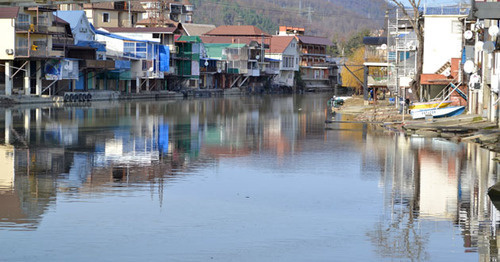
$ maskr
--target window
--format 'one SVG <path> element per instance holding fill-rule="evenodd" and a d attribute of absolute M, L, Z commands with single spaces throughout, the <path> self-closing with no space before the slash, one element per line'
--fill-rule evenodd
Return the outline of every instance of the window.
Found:
<path fill-rule="evenodd" d="M 283 68 L 290 68 L 294 67 L 294 60 L 293 56 L 283 56 Z"/>
<path fill-rule="evenodd" d="M 192 19 L 191 15 L 186 15 L 185 20 L 187 22 L 191 22 L 192 20 Z"/>
<path fill-rule="evenodd" d="M 102 18 L 102 22 L 104 23 L 108 23 L 110 19 L 109 14 L 110 13 L 103 13 Z"/>
<path fill-rule="evenodd" d="M 153 33 L 152 37 L 157 39 L 160 38 L 160 34 L 158 33 Z"/>
<path fill-rule="evenodd" d="M 128 57 L 137 58 L 147 58 L 147 45 L 146 43 L 138 42 L 124 42 L 124 46 L 123 50 L 124 56 Z"/>

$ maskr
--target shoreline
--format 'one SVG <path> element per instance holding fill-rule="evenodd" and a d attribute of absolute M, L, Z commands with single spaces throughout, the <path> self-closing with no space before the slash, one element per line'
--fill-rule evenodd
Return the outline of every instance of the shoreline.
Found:
<path fill-rule="evenodd" d="M 257 89 L 253 88 L 232 88 L 228 89 L 188 89 L 177 91 L 143 91 L 140 93 L 124 93 L 119 91 L 99 90 L 68 92 L 63 95 L 30 95 L 16 94 L 8 96 L 6 95 L 0 95 L 0 107 L 6 108 L 15 106 L 24 105 L 77 105 L 77 103 L 111 101 L 116 102 L 121 101 L 160 100 L 175 100 L 179 99 L 192 98 L 238 96 L 258 95 L 267 94 L 289 94 L 312 93 L 323 93 L 334 92 L 334 88 L 326 88 L 314 90 L 299 90 L 295 92 L 290 89 L 283 88 L 266 90 L 261 88 Z M 75 99 L 68 101 L 66 94 L 83 94 L 90 95 L 88 101 L 84 95 L 84 99 Z"/>
<path fill-rule="evenodd" d="M 438 138 L 442 138 L 457 143 L 462 142 L 478 144 L 481 147 L 495 153 L 500 153 L 500 130 L 497 124 L 489 121 L 478 115 L 464 114 L 457 116 L 442 118 L 437 118 L 430 120 L 413 120 L 409 114 L 401 115 L 395 105 L 390 104 L 385 100 L 379 100 L 377 104 L 370 104 L 366 105 L 363 99 L 354 95 L 353 98 L 345 100 L 344 105 L 333 111 L 352 116 L 355 121 L 377 125 L 386 129 L 401 132 L 408 136 L 416 136 Z M 498 156 L 493 159 L 500 162 L 500 157 Z"/>

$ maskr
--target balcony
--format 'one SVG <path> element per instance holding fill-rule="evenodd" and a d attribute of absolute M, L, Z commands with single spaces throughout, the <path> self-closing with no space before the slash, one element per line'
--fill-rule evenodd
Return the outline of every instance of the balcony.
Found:
<path fill-rule="evenodd" d="M 16 33 L 29 33 L 36 34 L 34 33 L 44 34 L 48 33 L 50 25 L 49 24 L 48 17 L 43 16 L 39 16 L 36 20 L 38 21 L 34 23 L 30 23 L 28 18 L 28 21 L 24 20 L 20 20 L 16 21 L 15 25 L 15 29 Z"/>
<path fill-rule="evenodd" d="M 170 14 L 182 14 L 183 9 L 182 6 L 183 5 L 171 4 L 170 7 Z"/>
<path fill-rule="evenodd" d="M 52 50 L 52 46 L 48 46 L 48 42 L 45 40 L 38 40 L 30 41 L 29 45 L 27 39 L 19 39 L 16 45 L 15 52 L 15 57 L 38 57 L 42 58 L 55 57 L 64 57 L 64 50 Z"/>

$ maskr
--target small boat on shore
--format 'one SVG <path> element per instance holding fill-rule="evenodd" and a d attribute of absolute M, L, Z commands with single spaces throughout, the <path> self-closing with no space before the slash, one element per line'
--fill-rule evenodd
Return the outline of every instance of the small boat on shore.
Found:
<path fill-rule="evenodd" d="M 445 101 L 440 101 L 422 102 L 415 102 L 410 105 L 409 108 L 411 110 L 427 109 L 436 108 L 439 106 L 439 108 L 443 108 L 448 106 L 453 102 L 449 100 Z"/>
<path fill-rule="evenodd" d="M 412 110 L 410 112 L 413 119 L 422 119 L 426 117 L 427 116 L 431 116 L 435 118 L 443 117 L 447 117 L 454 116 L 462 114 L 465 110 L 465 106 L 451 106 L 453 107 L 435 108 L 426 109 Z"/>

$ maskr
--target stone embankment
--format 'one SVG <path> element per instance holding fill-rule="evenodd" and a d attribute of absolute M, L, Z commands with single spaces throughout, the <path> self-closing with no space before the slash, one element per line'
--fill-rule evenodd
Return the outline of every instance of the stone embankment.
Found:
<path fill-rule="evenodd" d="M 489 121 L 481 116 L 464 114 L 459 116 L 444 118 L 440 118 L 429 120 L 413 120 L 409 114 L 402 115 L 395 105 L 390 104 L 385 100 L 380 101 L 376 104 L 371 103 L 366 105 L 362 98 L 355 97 L 344 101 L 344 105 L 339 108 L 333 109 L 339 113 L 351 115 L 355 121 L 372 123 L 393 130 L 397 130 L 403 132 L 407 135 L 414 135 L 428 137 L 441 137 L 456 142 L 470 142 L 480 144 L 482 147 L 495 152 L 500 153 L 500 130 L 497 124 Z"/>

